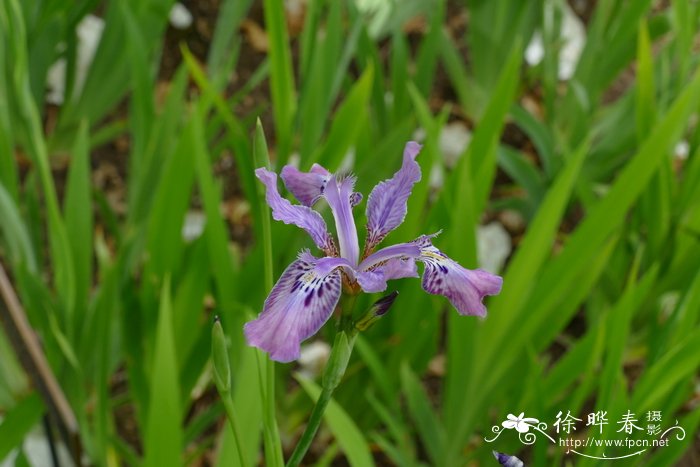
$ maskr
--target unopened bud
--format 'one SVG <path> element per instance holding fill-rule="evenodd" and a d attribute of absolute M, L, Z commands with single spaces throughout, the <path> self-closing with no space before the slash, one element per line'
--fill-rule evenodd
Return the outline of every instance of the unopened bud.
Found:
<path fill-rule="evenodd" d="M 225 336 L 218 315 L 214 321 L 212 332 L 212 357 L 214 372 L 213 374 L 216 385 L 220 392 L 226 392 L 230 390 L 231 384 L 231 373 Z"/>
<path fill-rule="evenodd" d="M 391 293 L 375 302 L 365 314 L 356 324 L 356 328 L 361 331 L 365 331 L 370 327 L 385 314 L 388 312 L 398 295 L 398 290 Z"/>
<path fill-rule="evenodd" d="M 494 456 L 498 461 L 502 465 L 508 467 L 524 467 L 524 463 L 517 457 L 495 451 L 492 451 Z"/>

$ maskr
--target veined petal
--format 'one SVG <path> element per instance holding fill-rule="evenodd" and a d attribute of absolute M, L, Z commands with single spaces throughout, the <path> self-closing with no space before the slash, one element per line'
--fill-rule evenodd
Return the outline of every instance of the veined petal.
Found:
<path fill-rule="evenodd" d="M 357 271 L 355 274 L 357 282 L 364 291 L 368 293 L 383 292 L 387 287 L 387 281 L 390 280 L 411 277 L 418 277 L 417 269 L 414 258 L 391 258 L 384 263 L 371 270 L 365 271 Z"/>
<path fill-rule="evenodd" d="M 330 317 L 339 299 L 341 292 L 341 274 L 334 265 L 341 266 L 335 261 L 339 258 L 315 258 L 307 251 L 303 251 L 295 262 L 289 265 L 273 288 L 265 302 L 262 313 L 254 320 L 247 323 L 243 328 L 248 343 L 269 353 L 273 360 L 287 362 L 297 359 L 300 353 L 300 343 L 317 332 Z"/>
<path fill-rule="evenodd" d="M 481 301 L 485 295 L 495 295 L 500 292 L 502 285 L 502 278 L 481 269 L 473 270 L 467 270 L 433 246 L 429 236 L 422 236 L 414 242 L 422 249 L 418 260 L 426 264 L 421 286 L 427 293 L 445 295 L 461 315 L 476 315 L 482 317 L 486 315 L 486 308 Z"/>
<path fill-rule="evenodd" d="M 296 168 L 290 165 L 286 165 L 282 170 L 280 175 L 286 187 L 295 197 L 300 202 L 304 205 L 311 207 L 323 193 L 325 186 L 331 175 L 327 170 L 318 164 L 314 164 L 309 172 L 302 172 Z"/>
<path fill-rule="evenodd" d="M 358 269 L 363 270 L 367 270 L 371 268 L 375 265 L 386 261 L 392 258 L 405 257 L 412 258 L 416 258 L 420 256 L 421 248 L 413 242 L 392 245 L 381 249 L 370 255 L 361 262 Z"/>
<path fill-rule="evenodd" d="M 422 146 L 414 142 L 408 142 L 405 147 L 403 157 L 403 163 L 401 169 L 395 173 L 393 177 L 378 184 L 369 195 L 366 211 L 368 233 L 366 242 L 365 251 L 369 251 L 382 240 L 390 232 L 402 223 L 407 213 L 407 200 L 415 183 L 421 179 L 421 170 L 415 160 Z"/>
<path fill-rule="evenodd" d="M 335 222 L 341 256 L 356 266 L 359 256 L 359 248 L 357 232 L 352 211 L 351 200 L 355 181 L 354 177 L 346 177 L 340 181 L 335 177 L 331 177 L 326 185 L 324 192 L 324 196 L 328 203 L 332 211 Z"/>
<path fill-rule="evenodd" d="M 293 205 L 286 199 L 281 197 L 277 188 L 277 174 L 262 168 L 258 168 L 255 172 L 257 176 L 266 187 L 266 200 L 268 204 L 272 209 L 272 215 L 275 220 L 281 221 L 287 224 L 293 224 L 305 230 L 311 237 L 316 245 L 325 252 L 329 253 L 335 250 L 333 241 L 328 232 L 326 224 L 321 215 L 307 206 Z"/>

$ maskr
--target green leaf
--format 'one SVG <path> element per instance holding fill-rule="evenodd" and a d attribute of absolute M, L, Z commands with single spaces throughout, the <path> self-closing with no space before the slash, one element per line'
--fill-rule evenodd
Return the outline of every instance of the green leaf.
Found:
<path fill-rule="evenodd" d="M 0 217 L 3 221 L 0 225 L 0 231 L 3 235 L 4 240 L 7 244 L 8 255 L 14 264 L 23 263 L 29 272 L 36 272 L 37 267 L 35 254 L 30 236 L 25 224 L 20 215 L 17 205 L 3 184 L 0 182 Z"/>
<path fill-rule="evenodd" d="M 86 312 L 93 278 L 93 252 L 92 248 L 93 240 L 93 213 L 91 199 L 91 192 L 89 146 L 89 140 L 87 122 L 83 121 L 78 132 L 73 150 L 64 202 L 64 211 L 66 222 L 66 228 L 73 256 L 73 263 L 75 270 L 76 310 L 76 320 L 75 325 L 80 325 Z"/>
<path fill-rule="evenodd" d="M 489 316 L 476 337 L 477 341 L 474 348 L 482 350 L 471 359 L 464 359 L 462 350 L 466 343 L 459 342 L 460 334 L 455 331 L 450 333 L 449 337 L 455 344 L 450 344 L 448 356 L 449 371 L 447 400 L 445 416 L 448 421 L 447 428 L 453 443 L 460 443 L 467 417 L 461 415 L 467 410 L 466 405 L 470 398 L 464 398 L 464 386 L 471 388 L 466 394 L 473 394 L 477 391 L 483 391 L 480 385 L 485 374 L 492 372 L 495 353 L 501 350 L 506 336 L 513 332 L 518 333 L 519 315 L 526 312 L 523 308 L 532 289 L 538 278 L 538 272 L 549 255 L 569 198 L 588 149 L 588 144 L 584 143 L 572 156 L 564 169 L 548 192 L 508 268 L 504 277 L 504 285 L 501 294 L 493 298 L 489 307 Z"/>
<path fill-rule="evenodd" d="M 368 67 L 360 78 L 355 84 L 333 117 L 333 122 L 325 143 L 310 159 L 328 167 L 338 167 L 343 158 L 355 142 L 361 129 L 366 125 L 366 120 L 357 116 L 366 114 L 373 81 L 373 67 Z"/>
<path fill-rule="evenodd" d="M 182 445 L 183 433 L 181 416 L 182 412 L 180 397 L 179 380 L 177 371 L 176 348 L 173 330 L 170 279 L 166 278 L 161 292 L 159 316 L 156 333 L 155 350 L 151 366 L 152 372 L 150 379 L 150 394 L 147 421 L 144 433 L 144 449 L 145 453 L 144 466 L 174 466 L 182 464 Z"/>
<path fill-rule="evenodd" d="M 282 0 L 264 0 L 263 4 L 266 29 L 269 40 L 269 55 L 271 63 L 270 84 L 270 93 L 272 100 L 276 139 L 278 147 L 278 161 L 280 165 L 284 165 L 291 149 L 292 125 L 296 109 L 296 98 L 294 84 L 294 73 L 291 60 L 291 55 L 285 17 L 285 10 Z"/>
<path fill-rule="evenodd" d="M 645 372 L 640 378 L 633 393 L 631 403 L 632 407 L 639 411 L 650 410 L 658 404 L 662 403 L 667 394 L 679 384 L 688 384 L 697 372 L 700 365 L 700 329 L 695 329 L 688 337 L 680 342 L 649 368 Z"/>
<path fill-rule="evenodd" d="M 148 238 L 148 249 L 152 266 L 155 272 L 160 276 L 168 271 L 173 271 L 181 258 L 183 245 L 182 230 L 186 212 L 189 206 L 190 196 L 195 175 L 192 155 L 194 148 L 192 137 L 192 131 L 185 131 L 181 137 L 173 155 L 167 160 L 163 162 L 162 175 L 154 199 L 149 219 Z"/>
<path fill-rule="evenodd" d="M 2 422 L 0 422 L 0 462 L 15 448 L 21 445 L 29 431 L 39 422 L 44 411 L 44 405 L 39 395 L 35 391 L 32 394 L 22 399 L 19 403 L 6 413 Z"/>
<path fill-rule="evenodd" d="M 432 461 L 433 465 L 445 465 L 445 461 L 446 434 L 444 428 L 433 409 L 427 396 L 418 379 L 405 362 L 401 368 L 401 374 L 402 388 L 407 400 L 409 411 L 423 443 Z"/>
<path fill-rule="evenodd" d="M 640 21 L 637 45 L 637 72 L 636 107 L 636 117 L 638 140 L 643 141 L 654 124 L 656 103 L 653 70 L 653 61 L 649 34 L 646 21 Z"/>

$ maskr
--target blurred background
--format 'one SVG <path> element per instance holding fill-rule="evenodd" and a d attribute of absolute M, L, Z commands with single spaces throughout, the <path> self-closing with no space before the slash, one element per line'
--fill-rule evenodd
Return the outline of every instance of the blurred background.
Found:
<path fill-rule="evenodd" d="M 667 445 L 603 465 L 700 466 L 700 267 L 700 79 L 697 69 L 699 3 L 692 0 L 537 0 L 521 2 L 502 0 L 194 0 L 175 3 L 170 0 L 4 0 L 0 5 L 0 262 L 5 272 L 0 278 L 0 465 L 239 465 L 239 459 L 220 399 L 211 381 L 210 347 L 213 316 L 220 315 L 229 344 L 236 418 L 243 429 L 242 456 L 249 465 L 271 464 L 263 453 L 264 355 L 245 345 L 241 326 L 260 311 L 265 297 L 263 220 L 269 215 L 253 172 L 264 133 L 275 170 L 290 162 L 307 171 L 313 163 L 355 173 L 362 194 L 397 171 L 406 141 L 421 140 L 423 180 L 413 189 L 406 220 L 388 241 L 402 242 L 443 229 L 434 244 L 467 268 L 482 267 L 505 276 L 502 294 L 487 299 L 487 319 L 460 318 L 443 297 L 424 294 L 417 279 L 390 283 L 401 293 L 391 312 L 358 339 L 354 356 L 304 465 L 497 466 L 491 450 L 517 455 L 527 466 L 602 465 L 599 457 L 623 457 L 641 449 L 590 446 L 573 453 L 540 435 L 529 445 L 513 430 L 497 431 L 508 414 L 537 418 L 552 437 L 559 411 L 581 420 L 566 438 L 651 439 L 676 424 Z M 283 451 L 288 457 L 304 427 L 335 330 L 331 322 L 305 345 L 299 362 L 275 365 L 275 407 Z M 304 231 L 273 221 L 271 238 L 274 280 L 302 248 L 313 246 Z M 605 410 L 609 424 L 602 435 L 587 423 L 587 414 Z M 630 411 L 641 430 L 618 432 L 618 421 Z M 380 295 L 359 297 L 363 307 Z"/>

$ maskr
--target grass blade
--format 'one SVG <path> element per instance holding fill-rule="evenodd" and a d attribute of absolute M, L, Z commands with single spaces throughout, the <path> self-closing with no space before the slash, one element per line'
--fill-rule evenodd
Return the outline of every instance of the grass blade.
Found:
<path fill-rule="evenodd" d="M 183 464 L 181 459 L 183 434 L 181 417 L 182 411 L 176 358 L 177 354 L 172 321 L 172 309 L 169 277 L 165 282 L 162 289 L 155 347 L 152 365 L 152 374 L 147 423 L 145 428 L 144 445 L 145 455 L 144 466 L 174 466 Z"/>

